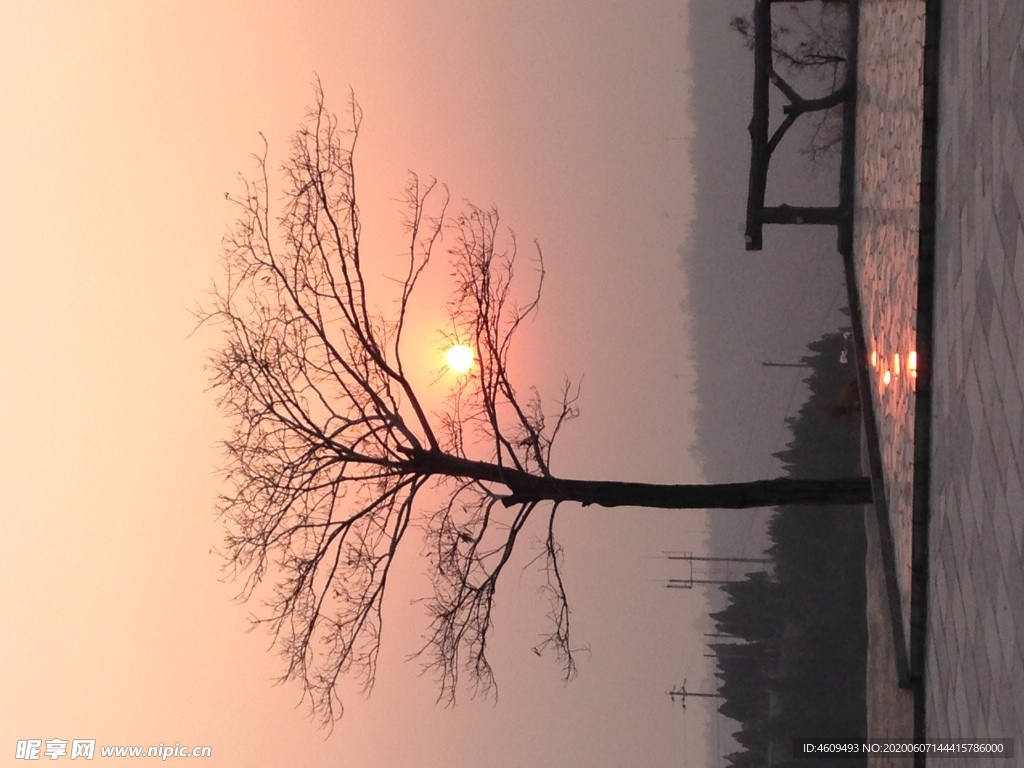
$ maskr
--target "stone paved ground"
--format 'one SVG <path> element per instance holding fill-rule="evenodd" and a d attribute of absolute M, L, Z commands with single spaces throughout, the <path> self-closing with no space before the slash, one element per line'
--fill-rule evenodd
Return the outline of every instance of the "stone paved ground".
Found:
<path fill-rule="evenodd" d="M 928 737 L 1015 737 L 1016 760 L 961 760 L 966 766 L 1024 764 L 1024 493 L 1021 474 L 1024 463 L 1024 126 L 1024 2 L 1017 0 L 943 0 L 940 63 L 932 460 L 929 539 L 929 579 L 925 685 L 926 732 Z M 940 765 L 954 764 L 954 760 L 935 760 Z"/>
<path fill-rule="evenodd" d="M 1024 0 L 942 0 L 939 73 L 938 180 L 935 262 L 928 585 L 924 683 L 925 734 L 927 738 L 1015 738 L 1016 757 L 1012 760 L 931 757 L 928 762 L 943 765 L 1024 765 L 1024 379 Z M 862 0 L 855 248 L 868 343 L 878 355 L 871 390 L 878 421 L 904 618 L 908 612 L 911 453 L 914 403 L 912 381 L 895 381 L 895 356 L 914 349 L 915 278 L 917 182 L 920 172 L 920 71 L 923 3 L 919 0 Z"/>
<path fill-rule="evenodd" d="M 871 739 L 905 742 L 913 740 L 913 692 L 899 688 L 890 612 L 888 610 L 879 542 L 877 514 L 874 506 L 868 505 L 865 509 L 865 525 L 867 537 L 866 573 L 867 577 L 866 603 L 868 644 L 866 681 L 868 694 L 866 698 L 867 737 Z M 868 768 L 912 768 L 912 763 L 904 758 L 887 755 L 872 755 L 867 760 Z"/>
<path fill-rule="evenodd" d="M 854 260 L 869 352 L 873 406 L 877 421 L 886 495 L 895 552 L 896 575 L 901 597 L 904 638 L 909 638 L 912 532 L 912 485 L 914 470 L 914 378 L 911 369 L 916 351 L 917 277 L 921 164 L 921 136 L 923 123 L 922 76 L 925 0 L 861 0 L 860 7 L 854 234 Z"/>

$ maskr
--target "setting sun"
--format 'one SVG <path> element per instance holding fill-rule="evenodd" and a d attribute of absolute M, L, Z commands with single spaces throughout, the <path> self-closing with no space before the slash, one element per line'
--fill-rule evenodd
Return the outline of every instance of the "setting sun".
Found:
<path fill-rule="evenodd" d="M 446 364 L 453 372 L 461 374 L 469 371 L 472 367 L 474 360 L 474 354 L 472 349 L 468 345 L 461 344 L 453 347 L 448 350 L 445 355 Z"/>

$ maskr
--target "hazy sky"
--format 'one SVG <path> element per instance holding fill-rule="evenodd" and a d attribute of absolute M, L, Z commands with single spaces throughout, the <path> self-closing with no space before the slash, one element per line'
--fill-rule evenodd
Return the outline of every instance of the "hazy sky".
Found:
<path fill-rule="evenodd" d="M 330 104 L 341 110 L 352 87 L 366 114 L 357 162 L 366 232 L 385 272 L 399 241 L 398 197 L 409 169 L 445 180 L 455 199 L 496 206 L 523 241 L 540 240 L 547 260 L 546 298 L 521 354 L 523 370 L 548 391 L 566 374 L 584 377 L 581 417 L 566 434 L 556 469 L 561 475 L 675 482 L 700 480 L 702 470 L 691 458 L 694 375 L 679 250 L 687 248 L 693 193 L 687 6 L 679 0 L 450 2 L 50 2 L 0 3 L 0 260 L 5 288 L 0 313 L 3 520 L 0 553 L 6 637 L 0 750 L 14 750 L 17 739 L 96 739 L 99 744 L 210 744 L 217 766 L 672 766 L 705 764 L 708 706 L 673 707 L 664 692 L 683 681 L 696 690 L 706 674 L 702 596 L 661 589 L 661 580 L 679 574 L 654 556 L 664 549 L 697 550 L 704 537 L 704 514 L 566 509 L 560 521 L 577 643 L 590 645 L 575 682 L 564 687 L 553 664 L 530 653 L 545 616 L 536 572 L 511 572 L 499 595 L 495 660 L 499 702 L 462 700 L 454 711 L 434 706 L 435 690 L 404 657 L 419 639 L 423 617 L 407 600 L 424 586 L 410 561 L 388 610 L 377 688 L 369 700 L 346 688 L 347 715 L 329 737 L 306 719 L 297 686 L 271 687 L 280 668 L 263 633 L 245 634 L 250 607 L 231 603 L 236 587 L 218 582 L 220 526 L 212 517 L 221 422 L 206 390 L 203 356 L 216 337 L 192 331 L 191 309 L 219 272 L 219 243 L 233 214 L 224 199 L 266 134 L 274 164 L 312 97 L 311 81 L 318 72 Z"/>

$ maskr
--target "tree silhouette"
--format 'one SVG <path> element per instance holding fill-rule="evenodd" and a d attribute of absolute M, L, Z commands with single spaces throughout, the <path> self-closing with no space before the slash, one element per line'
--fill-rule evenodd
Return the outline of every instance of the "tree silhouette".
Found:
<path fill-rule="evenodd" d="M 842 87 L 846 77 L 850 18 L 849 4 L 842 0 L 761 0 L 766 4 L 785 7 L 784 20 L 773 23 L 770 33 L 770 45 L 773 61 L 779 63 L 790 74 L 823 83 L 829 92 L 825 97 L 797 101 L 797 110 L 811 112 L 811 132 L 803 151 L 814 162 L 837 152 L 842 142 L 842 112 L 845 101 Z M 739 35 L 749 50 L 755 51 L 755 23 L 751 17 L 735 15 L 728 20 L 729 27 Z M 807 7 L 813 7 L 812 11 L 802 10 Z"/>
<path fill-rule="evenodd" d="M 848 19 L 848 6 L 844 0 L 823 0 L 817 18 L 807 16 L 801 13 L 799 3 L 812 4 L 812 0 L 768 0 L 777 4 L 787 4 L 790 8 L 792 25 L 781 23 L 774 24 L 771 31 L 771 49 L 776 59 L 792 72 L 803 72 L 830 82 L 832 90 L 836 90 L 844 72 L 847 55 L 846 23 Z M 736 15 L 729 18 L 729 27 L 738 33 L 750 50 L 754 50 L 754 25 L 750 17 Z"/>
<path fill-rule="evenodd" d="M 268 612 L 255 622 L 268 624 L 286 664 L 282 679 L 300 679 L 314 715 L 331 724 L 343 712 L 336 690 L 341 675 L 353 675 L 368 689 L 373 683 L 382 633 L 382 608 L 394 562 L 412 530 L 422 534 L 433 591 L 427 602 L 431 619 L 419 658 L 437 677 L 441 698 L 452 702 L 461 675 L 467 675 L 473 693 L 490 690 L 494 680 L 487 655 L 496 586 L 528 521 L 537 513 L 546 517 L 543 551 L 551 609 L 550 632 L 534 650 L 555 655 L 567 679 L 576 674 L 555 521 L 561 503 L 690 508 L 763 506 L 802 501 L 861 503 L 871 498 L 866 478 L 811 481 L 784 479 L 721 485 L 669 485 L 561 479 L 551 472 L 552 450 L 563 426 L 577 415 L 577 388 L 566 382 L 553 408 L 545 408 L 537 389 L 519 390 L 510 378 L 509 365 L 517 332 L 537 309 L 545 270 L 539 246 L 531 252 L 534 285 L 524 299 L 515 294 L 514 279 L 523 259 L 513 235 L 500 227 L 497 211 L 470 206 L 451 216 L 446 188 L 411 176 L 404 195 L 408 244 L 391 314 L 374 309 L 368 285 L 387 268 L 363 247 L 353 156 L 362 115 L 353 98 L 346 126 L 327 110 L 318 83 L 315 102 L 291 142 L 280 206 L 272 204 L 265 139 L 255 178 L 234 198 L 241 216 L 224 242 L 225 278 L 196 317 L 223 330 L 223 341 L 208 363 L 218 405 L 231 423 L 219 510 L 227 524 L 224 554 L 235 577 L 243 579 L 241 598 L 264 597 Z M 446 338 L 472 347 L 476 360 L 470 373 L 457 378 L 441 410 L 433 413 L 413 385 L 402 354 L 414 294 L 444 235 L 450 242 L 451 287 Z"/>

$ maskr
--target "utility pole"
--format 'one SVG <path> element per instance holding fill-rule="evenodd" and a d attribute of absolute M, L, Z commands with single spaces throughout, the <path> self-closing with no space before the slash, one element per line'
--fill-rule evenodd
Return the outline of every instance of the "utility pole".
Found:
<path fill-rule="evenodd" d="M 703 698 L 713 698 L 724 699 L 723 695 L 719 693 L 713 693 L 695 692 L 685 691 L 685 681 L 682 685 L 668 692 L 668 694 L 674 703 L 677 699 L 681 702 L 683 708 L 685 709 L 687 696 L 691 696 Z"/>
<path fill-rule="evenodd" d="M 700 579 L 690 578 L 688 579 L 669 579 L 666 588 L 681 589 L 691 589 L 695 584 L 704 585 L 721 585 L 733 583 L 733 579 Z"/>
<path fill-rule="evenodd" d="M 744 658 L 748 658 L 742 654 L 734 653 L 730 654 L 724 653 L 704 653 L 703 656 L 707 658 L 721 659 Z"/>
<path fill-rule="evenodd" d="M 689 553 L 681 553 L 665 552 L 665 559 L 674 560 L 683 560 L 703 562 L 722 562 L 767 564 L 771 562 L 770 558 L 725 557 L 696 557 Z"/>
<path fill-rule="evenodd" d="M 709 563 L 726 563 L 767 565 L 771 562 L 770 558 L 742 557 L 703 557 L 695 556 L 689 552 L 664 552 L 664 558 L 671 560 L 684 560 L 689 562 L 689 578 L 683 579 L 670 579 L 666 587 L 677 589 L 691 589 L 695 584 L 706 585 L 722 585 L 732 583 L 734 579 L 700 579 L 694 578 L 694 562 Z"/>

